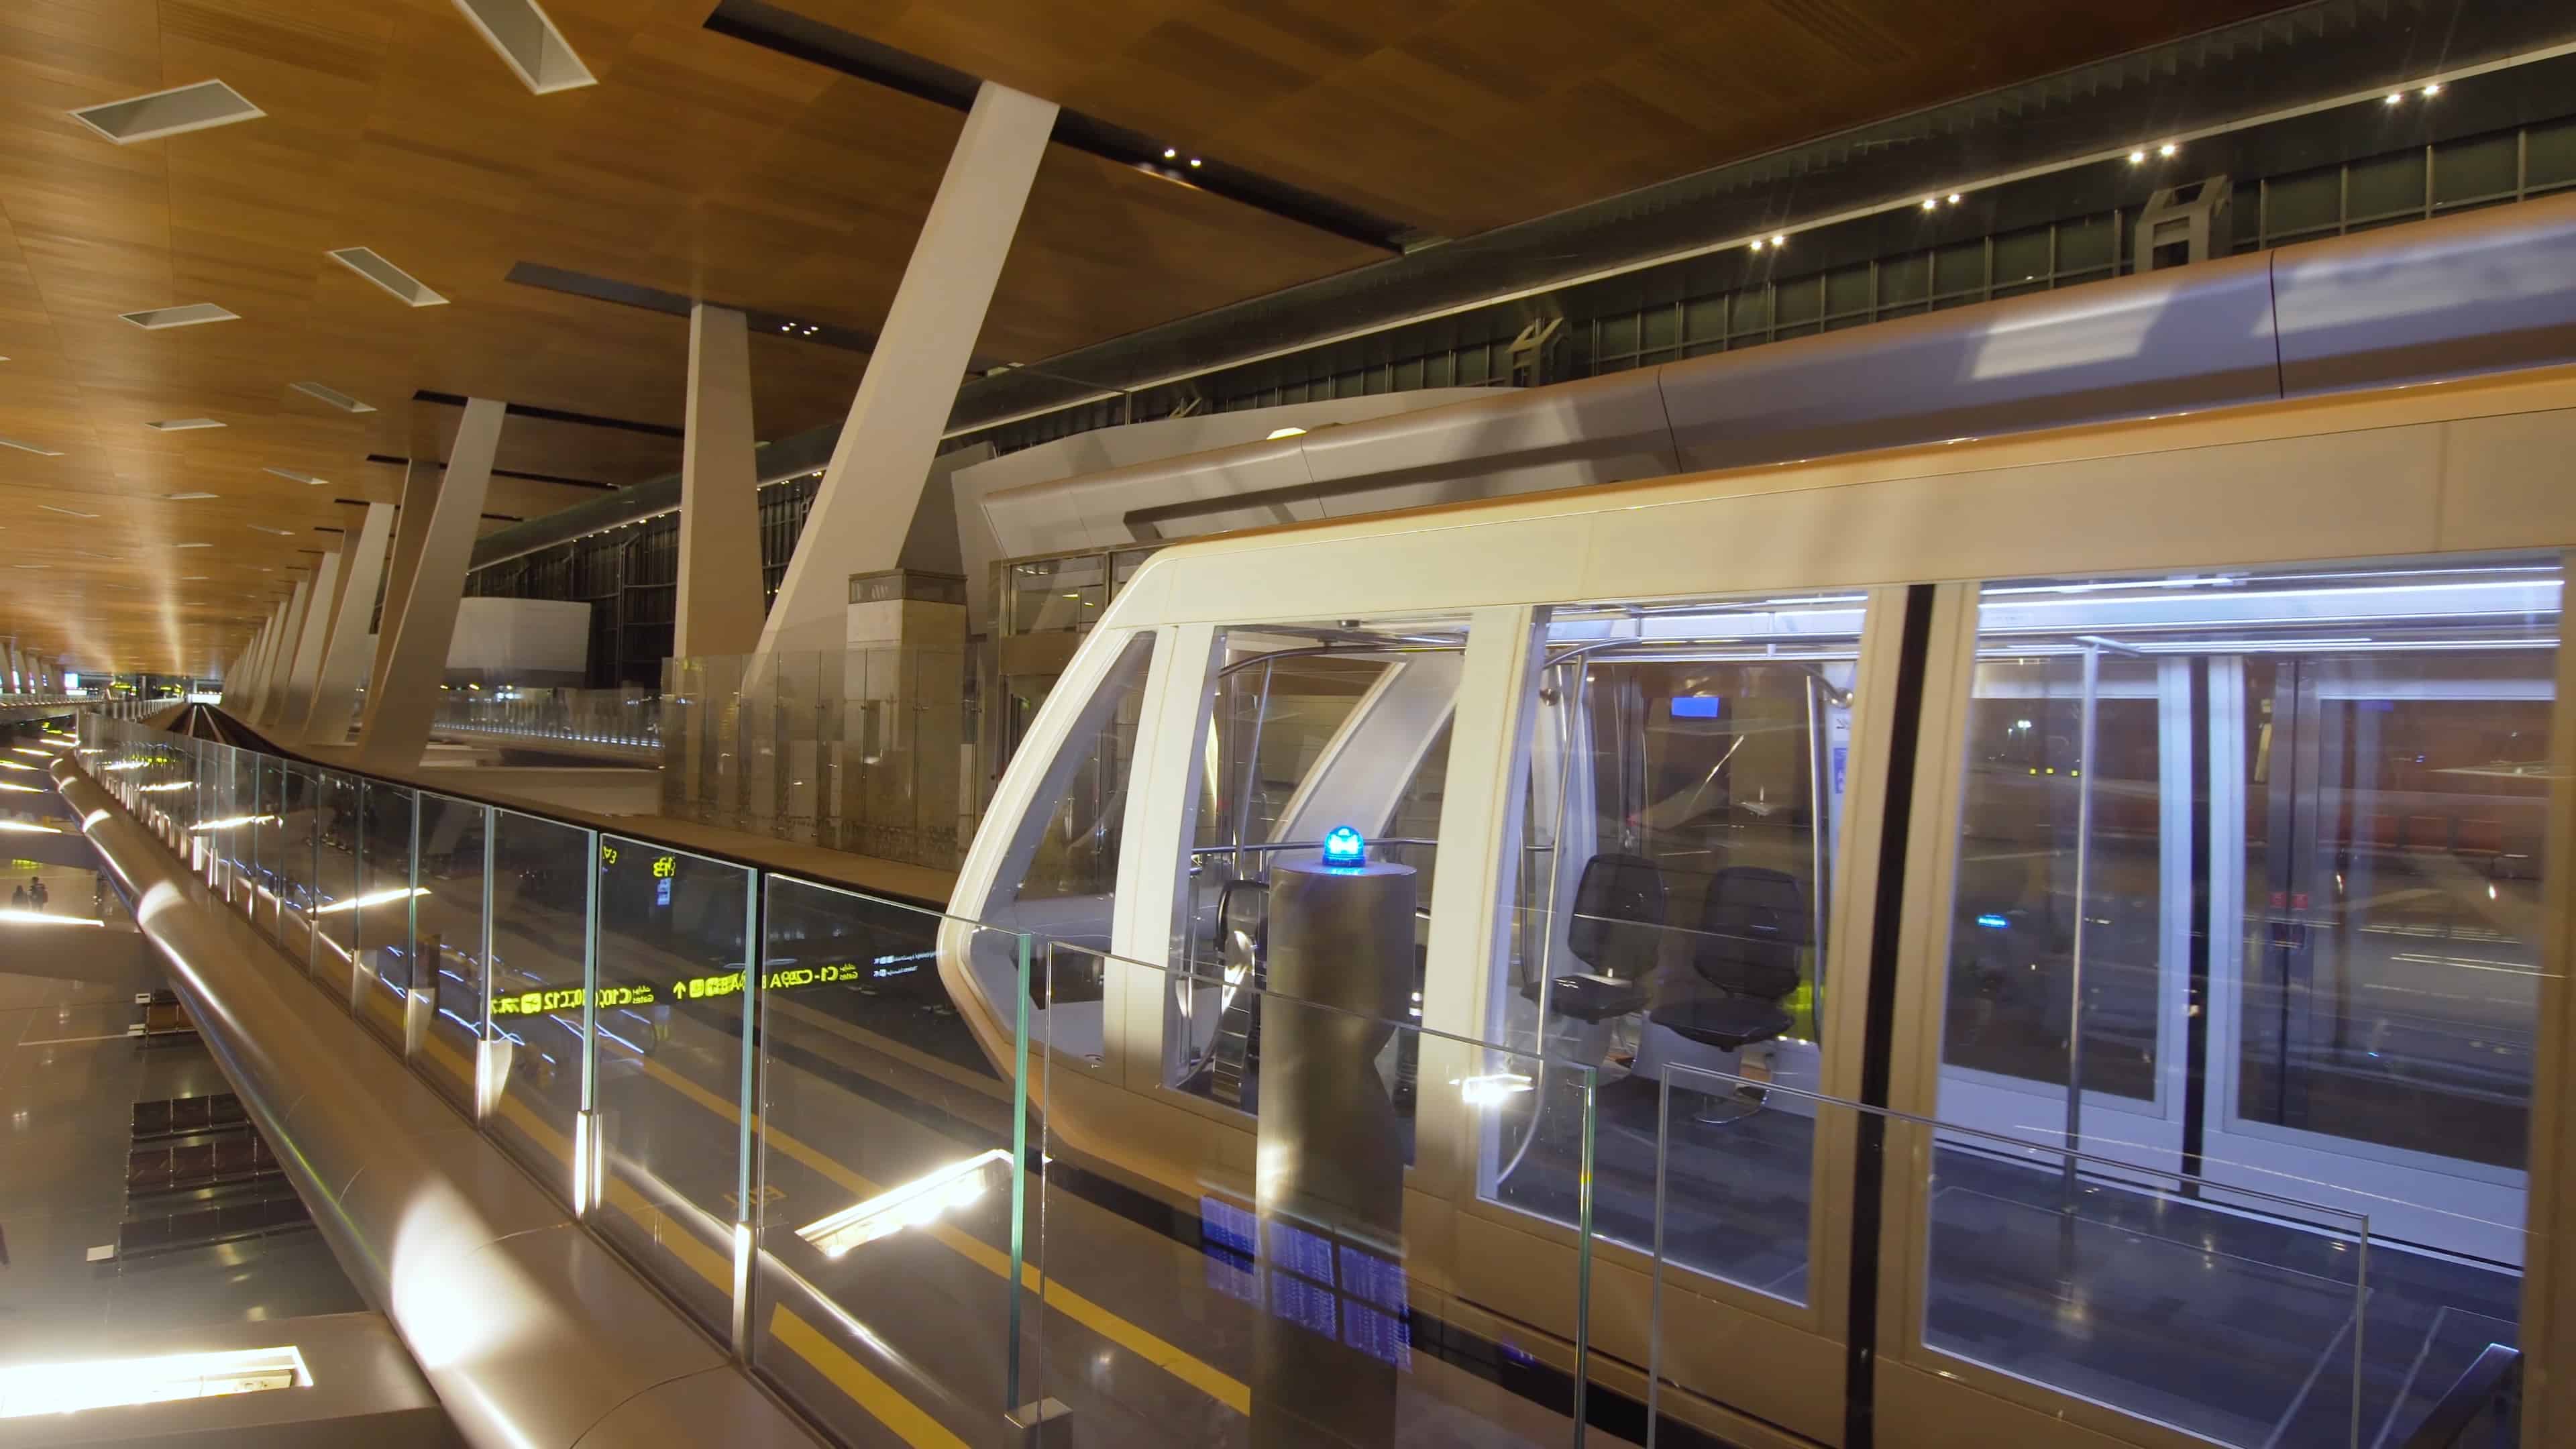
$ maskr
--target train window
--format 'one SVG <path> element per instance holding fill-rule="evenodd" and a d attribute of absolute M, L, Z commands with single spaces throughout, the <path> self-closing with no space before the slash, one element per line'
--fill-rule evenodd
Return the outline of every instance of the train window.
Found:
<path fill-rule="evenodd" d="M 2009 1324 L 1981 1304 L 2072 1294 L 2105 1323 L 2154 1312 L 2221 1322 L 2243 1301 L 2286 1302 L 2279 1265 L 2334 1260 L 2363 1217 L 2370 1233 L 2367 1367 L 2388 1385 L 2514 1336 L 2544 897 L 2540 843 L 2549 788 L 2561 566 L 2547 556 L 1991 584 L 1983 588 L 1964 747 L 1941 1022 L 1938 1117 L 1973 1132 L 1943 1143 L 1934 1165 L 1927 1344 L 2022 1374 L 2048 1362 L 2056 1386 L 2131 1408 L 2192 1398 L 2094 1357 L 2039 1319 Z M 2348 1286 L 2304 1318 L 2284 1307 L 2262 1352 L 2319 1362 L 2337 1352 L 2354 1299 Z M 2102 1282 L 2020 1282 L 2010 1264 L 2049 1262 L 2066 1235 L 2131 1233 Z M 2231 1443 L 2273 1432 L 2285 1405 L 2199 1398 L 2186 1429 Z M 2368 1415 L 2421 1411 L 2382 1399 Z M 2002 1137 L 2049 1150 L 1993 1151 Z"/>
<path fill-rule="evenodd" d="M 1814 1115 L 1799 1101 L 1766 1090 L 1771 1082 L 1818 1088 L 1820 1000 L 1831 985 L 1826 936 L 1866 596 L 1854 594 L 1558 608 L 1542 623 L 1544 657 L 1530 696 L 1522 836 L 1506 854 L 1512 923 L 1488 984 L 1488 1036 L 1556 1062 L 1579 1061 L 1599 1068 L 1595 1229 L 1641 1248 L 1653 1244 L 1659 1112 L 1666 1074 L 1676 1065 L 1727 1074 L 1723 1092 L 1707 1077 L 1675 1076 L 1664 1208 L 1667 1261 L 1794 1301 L 1805 1301 Z M 1580 1165 L 1555 1145 L 1580 1136 L 1551 1128 L 1547 1115 L 1580 1113 L 1572 1082 L 1539 1082 L 1489 1135 L 1481 1185 L 1488 1199 L 1572 1223 Z"/>
<path fill-rule="evenodd" d="M 1347 825 L 1369 839 L 1372 858 L 1407 865 L 1417 872 L 1418 922 L 1426 922 L 1435 870 L 1448 742 L 1468 633 L 1462 620 L 1418 619 L 1233 627 L 1217 632 L 1207 730 L 1194 754 L 1196 804 L 1171 943 L 1172 976 L 1165 1023 L 1166 1081 L 1174 1087 L 1246 1111 L 1257 1111 L 1260 1039 L 1259 998 L 1238 987 L 1265 983 L 1267 887 L 1271 869 L 1282 861 L 1316 858 L 1326 832 Z M 1410 1116 L 1415 1036 L 1398 1032 L 1380 1064 L 1399 1114 Z M 1412 998 L 1418 1018 L 1426 926 L 1418 923 Z"/>
<path fill-rule="evenodd" d="M 1130 637 L 1065 739 L 997 876 L 986 919 L 1036 929 L 1100 950 L 1108 949 L 1110 901 L 1115 887 L 1130 772 L 1154 635 L 1148 630 Z M 1068 902 L 1045 912 L 1012 911 L 1033 902 Z"/>

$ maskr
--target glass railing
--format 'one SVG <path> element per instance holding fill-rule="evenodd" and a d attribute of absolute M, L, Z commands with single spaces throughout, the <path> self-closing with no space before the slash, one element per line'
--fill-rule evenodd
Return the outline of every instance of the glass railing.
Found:
<path fill-rule="evenodd" d="M 668 659 L 659 710 L 664 816 L 938 869 L 954 869 L 975 826 L 976 798 L 965 652 L 890 645 L 830 651 Z"/>
<path fill-rule="evenodd" d="M 559 745 L 577 752 L 615 751 L 647 756 L 659 749 L 662 720 L 661 700 L 654 691 L 634 688 L 598 689 L 477 684 L 444 688 L 432 730 L 446 737 Z"/>
<path fill-rule="evenodd" d="M 1219 963 L 1204 977 L 759 866 L 90 715 L 79 757 L 227 903 L 780 1395 L 837 1439 L 1019 1445 L 1056 1412 L 1104 1442 L 1700 1443 L 1712 1387 L 1743 1382 L 1745 1335 L 1801 1323 L 1838 1364 L 1833 1326 L 1853 1299 L 1853 1202 L 1882 1205 L 1878 1345 L 1911 1366 L 2050 1413 L 2231 1446 L 2400 1444 L 2496 1331 L 2467 1315 L 2364 1341 L 2365 1323 L 2404 1323 L 2405 1276 L 2373 1259 L 2368 1221 L 2348 1213 L 1851 1102 L 1777 1080 L 1474 1039 L 1428 1029 L 1400 990 L 1359 1004 Z"/>

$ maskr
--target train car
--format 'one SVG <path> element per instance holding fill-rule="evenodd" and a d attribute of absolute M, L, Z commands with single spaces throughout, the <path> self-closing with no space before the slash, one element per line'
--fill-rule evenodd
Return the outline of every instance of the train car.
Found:
<path fill-rule="evenodd" d="M 1367 1246 L 1400 1264 L 1419 1312 L 1591 1349 L 1593 1372 L 1735 1441 L 1843 1443 L 1855 1395 L 1915 1444 L 2396 1444 L 2487 1343 L 2515 1344 L 2564 1268 L 2548 1252 L 2565 1076 L 2556 910 L 2570 748 L 2560 714 L 2563 552 L 2576 542 L 2576 367 L 2478 368 L 2576 354 L 2568 212 L 2468 268 L 2366 263 L 2368 237 L 2269 259 L 2261 327 L 2307 339 L 2307 396 L 2007 433 L 1979 415 L 1932 444 L 1262 530 L 1175 545 L 1146 562 L 1070 663 L 1003 779 L 959 878 L 939 968 L 962 1014 L 1006 1075 L 1025 1020 L 1051 1148 L 1218 1220 L 1256 1196 L 1265 1157 L 1261 1025 L 1301 1005 L 1264 992 L 1269 885 L 1347 826 L 1419 881 L 1413 956 L 1377 1072 L 1405 1154 L 1402 1227 Z M 2371 330 L 2312 290 L 2332 274 L 2416 320 Z M 1939 364 L 1962 385 L 2028 340 L 1991 328 Z M 2481 355 L 2475 327 L 2515 336 Z"/>

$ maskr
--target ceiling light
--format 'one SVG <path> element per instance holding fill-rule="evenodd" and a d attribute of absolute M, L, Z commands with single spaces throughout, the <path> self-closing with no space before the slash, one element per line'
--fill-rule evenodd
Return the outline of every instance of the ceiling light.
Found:
<path fill-rule="evenodd" d="M 299 381 L 290 384 L 291 389 L 305 394 L 343 411 L 355 414 L 376 412 L 374 407 L 349 395 L 317 382 Z"/>
<path fill-rule="evenodd" d="M 2133 164 L 2142 164 L 2147 158 L 2147 153 L 2142 149 L 2129 152 L 2128 161 Z"/>
<path fill-rule="evenodd" d="M 238 315 L 223 306 L 212 303 L 197 303 L 118 314 L 121 319 L 146 330 L 160 330 L 238 319 Z"/>
<path fill-rule="evenodd" d="M 209 576 L 197 575 L 199 576 L 182 576 L 180 581 L 207 581 Z"/>
<path fill-rule="evenodd" d="M 218 420 L 201 417 L 146 422 L 146 426 L 156 431 L 169 432 L 221 428 L 227 425 Z"/>
<path fill-rule="evenodd" d="M 2403 99 L 2402 93 L 2393 93 L 2386 96 L 2384 104 L 2391 106 L 2401 105 Z"/>
<path fill-rule="evenodd" d="M 193 491 L 174 493 L 165 496 L 167 501 L 191 501 L 213 499 L 220 496 L 211 492 Z"/>
<path fill-rule="evenodd" d="M 265 525 L 253 524 L 248 526 L 257 531 L 281 537 L 291 537 L 296 536 L 293 530 L 277 528 Z"/>
<path fill-rule="evenodd" d="M 447 299 L 367 247 L 350 247 L 331 251 L 325 254 L 414 308 L 444 305 Z"/>
<path fill-rule="evenodd" d="M 2178 144 L 2168 142 L 2160 146 L 2158 153 L 2161 157 L 2171 158 L 2178 153 Z"/>
<path fill-rule="evenodd" d="M 2422 88 L 2421 94 L 2428 98 L 2440 94 L 2442 87 L 2439 83 L 2431 83 Z"/>
<path fill-rule="evenodd" d="M 1201 158 L 1193 157 L 1189 159 L 1188 164 L 1193 169 L 1200 168 L 1203 164 Z"/>
<path fill-rule="evenodd" d="M 100 515 L 52 505 L 35 505 L 40 510 L 83 519 L 96 519 Z"/>
<path fill-rule="evenodd" d="M 1938 203 L 1936 198 L 1926 198 L 1922 203 L 1922 209 L 1929 211 L 1936 209 Z"/>
<path fill-rule="evenodd" d="M 1170 147 L 1166 147 L 1162 154 L 1164 159 L 1168 160 L 1177 159 L 1179 154 L 1176 148 Z"/>
<path fill-rule="evenodd" d="M 1963 198 L 1961 193 L 1954 192 L 1948 195 L 1947 199 L 1949 204 L 1954 205 L 1960 204 Z"/>
<path fill-rule="evenodd" d="M 46 568 L 46 564 L 31 562 L 20 562 L 12 565 L 16 568 L 28 570 L 38 570 Z"/>
<path fill-rule="evenodd" d="M 1771 239 L 1771 244 L 1774 249 L 1782 248 L 1785 244 L 1785 235 L 1774 235 Z"/>
<path fill-rule="evenodd" d="M 69 111 L 72 118 L 119 145 L 259 118 L 265 114 L 223 81 L 209 80 L 182 87 Z"/>
<path fill-rule="evenodd" d="M 180 542 L 171 546 L 176 549 L 192 549 L 209 548 L 213 546 L 210 542 Z"/>
<path fill-rule="evenodd" d="M 58 457 L 63 455 L 57 450 L 51 450 L 32 443 L 0 436 L 0 446 L 26 452 L 45 457 Z"/>
<path fill-rule="evenodd" d="M 277 467 L 265 467 L 262 471 L 311 486 L 326 486 L 328 481 L 300 471 Z"/>
<path fill-rule="evenodd" d="M 1762 239 L 1756 238 L 1749 243 L 1749 249 L 1755 252 L 1759 252 L 1763 249 L 1765 244 Z"/>

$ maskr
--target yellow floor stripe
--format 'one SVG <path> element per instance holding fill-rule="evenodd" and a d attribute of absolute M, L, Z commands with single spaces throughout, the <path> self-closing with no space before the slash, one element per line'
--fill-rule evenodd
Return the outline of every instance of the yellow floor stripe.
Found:
<path fill-rule="evenodd" d="M 1250 1411 L 1249 1385 L 1064 1286 L 1060 1280 L 1050 1284 L 1034 1265 L 1022 1264 L 1024 1286 L 1040 1294 L 1047 1309 L 1058 1312 L 1245 1415 Z M 883 1188 L 788 1134 L 770 1129 L 766 1141 L 790 1157 L 864 1200 Z M 1007 1280 L 1010 1271 L 1007 1254 L 955 1228 L 938 1226 L 929 1229 L 931 1236 L 980 1267 Z M 642 1063 L 646 1072 L 701 1106 L 733 1122 L 740 1122 L 736 1105 L 646 1057 Z"/>
<path fill-rule="evenodd" d="M 773 1340 L 806 1359 L 842 1392 L 908 1443 L 926 1449 L 967 1449 L 966 1443 L 842 1350 L 802 1318 L 781 1305 L 774 1310 L 770 1326 Z"/>

